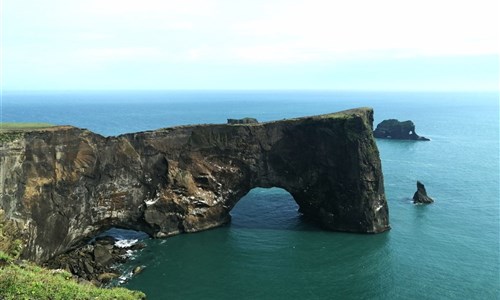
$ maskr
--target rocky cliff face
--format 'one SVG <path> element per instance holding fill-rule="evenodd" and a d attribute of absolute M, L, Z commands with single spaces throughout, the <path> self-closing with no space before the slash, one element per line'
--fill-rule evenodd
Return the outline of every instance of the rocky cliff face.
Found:
<path fill-rule="evenodd" d="M 40 262 L 78 246 L 95 235 L 111 227 L 120 227 L 144 231 L 154 237 L 164 237 L 184 232 L 195 232 L 224 224 L 230 220 L 230 211 L 241 197 L 254 187 L 280 187 L 290 192 L 298 204 L 302 213 L 316 220 L 327 229 L 347 232 L 378 233 L 389 229 L 387 204 L 385 199 L 380 159 L 372 134 L 373 111 L 365 108 L 326 115 L 255 124 L 235 125 L 201 125 L 170 128 L 106 138 L 90 131 L 72 127 L 56 127 L 19 134 L 16 139 L 2 143 L 0 147 L 0 206 L 9 218 L 23 222 L 29 240 L 22 256 Z"/>

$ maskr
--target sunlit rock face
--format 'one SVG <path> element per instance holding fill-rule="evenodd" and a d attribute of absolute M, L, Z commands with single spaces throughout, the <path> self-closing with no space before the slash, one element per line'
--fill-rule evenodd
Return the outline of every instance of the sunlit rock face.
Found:
<path fill-rule="evenodd" d="M 330 230 L 366 233 L 378 233 L 389 229 L 388 209 L 385 197 L 379 154 L 372 134 L 373 110 L 365 108 L 325 115 L 262 123 L 182 126 L 105 138 L 87 130 L 66 126 L 26 132 L 13 141 L 5 142 L 0 146 L 0 204 L 9 218 L 22 221 L 28 237 L 24 257 L 41 262 L 75 247 L 111 226 L 145 231 L 153 237 L 164 237 L 184 232 L 194 232 L 218 226 L 230 220 L 229 212 L 241 197 L 254 187 L 279 187 L 288 191 L 298 203 L 301 212 Z"/>

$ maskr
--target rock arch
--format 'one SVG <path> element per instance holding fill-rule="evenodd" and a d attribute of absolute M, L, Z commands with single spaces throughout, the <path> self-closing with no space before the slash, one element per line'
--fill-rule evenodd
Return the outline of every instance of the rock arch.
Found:
<path fill-rule="evenodd" d="M 144 231 L 155 237 L 163 237 L 184 232 L 194 232 L 218 226 L 229 221 L 229 212 L 239 199 L 254 187 L 279 187 L 285 189 L 294 197 L 302 213 L 317 221 L 325 228 L 331 230 L 366 233 L 378 233 L 389 229 L 388 212 L 378 151 L 372 135 L 373 110 L 366 108 L 325 115 L 254 124 L 182 126 L 105 138 L 86 130 L 72 127 L 58 127 L 24 133 L 22 138 L 6 143 L 0 149 L 0 163 L 3 175 L 0 181 L 0 204 L 10 218 L 16 219 L 25 225 L 27 240 L 24 256 L 36 261 L 43 261 L 76 246 L 85 239 L 112 226 Z"/>
<path fill-rule="evenodd" d="M 283 189 L 275 187 L 267 188 L 258 187 L 252 189 L 246 195 L 241 198 L 230 212 L 231 218 L 231 227 L 239 228 L 258 229 L 292 230 L 295 228 L 299 230 L 303 228 L 318 229 L 317 224 L 309 220 L 300 214 L 298 205 L 289 192 Z M 308 224 L 296 224 L 304 222 Z"/>

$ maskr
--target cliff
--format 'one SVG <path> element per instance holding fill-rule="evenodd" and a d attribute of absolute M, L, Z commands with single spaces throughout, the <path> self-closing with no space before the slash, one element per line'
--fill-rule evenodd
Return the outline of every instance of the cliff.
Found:
<path fill-rule="evenodd" d="M 280 187 L 290 192 L 304 215 L 316 220 L 326 229 L 362 233 L 378 233 L 389 229 L 387 204 L 385 198 L 379 154 L 372 133 L 373 111 L 367 107 L 333 114 L 256 124 L 184 126 L 122 135 L 115 137 L 104 137 L 87 130 L 66 126 L 12 133 L 14 138 L 4 140 L 0 146 L 0 206 L 8 218 L 23 224 L 27 243 L 21 256 L 40 262 L 79 246 L 97 234 L 111 227 L 120 227 L 144 231 L 154 237 L 164 237 L 184 232 L 194 232 L 218 226 L 230 220 L 230 211 L 241 197 L 255 187 Z"/>

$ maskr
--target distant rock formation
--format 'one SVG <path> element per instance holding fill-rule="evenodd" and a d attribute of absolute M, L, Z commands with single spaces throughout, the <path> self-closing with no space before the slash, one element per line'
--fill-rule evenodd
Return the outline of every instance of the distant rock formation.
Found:
<path fill-rule="evenodd" d="M 237 119 L 227 119 L 227 124 L 235 125 L 236 124 L 256 124 L 258 123 L 257 119 L 253 118 L 245 117 L 247 118 Z"/>
<path fill-rule="evenodd" d="M 254 124 L 231 125 L 223 124 L 183 126 L 122 135 L 115 137 L 104 137 L 86 130 L 69 126 L 21 132 L 8 142 L 0 143 L 0 205 L 7 218 L 17 220 L 23 224 L 28 238 L 22 256 L 38 262 L 46 261 L 54 256 L 82 246 L 94 236 L 112 227 L 140 230 L 158 238 L 186 232 L 195 232 L 219 226 L 230 221 L 230 211 L 242 197 L 255 187 L 279 187 L 288 191 L 294 198 L 303 214 L 330 230 L 365 233 L 379 233 L 389 229 L 389 218 L 379 154 L 372 132 L 373 111 L 367 107 L 332 114 Z"/>
<path fill-rule="evenodd" d="M 396 119 L 389 119 L 383 121 L 378 125 L 373 133 L 375 138 L 391 139 L 408 140 L 412 140 L 429 141 L 430 139 L 417 135 L 415 131 L 415 126 L 413 122 L 409 120 L 407 121 L 401 122 Z"/>
<path fill-rule="evenodd" d="M 427 196 L 427 193 L 424 184 L 423 184 L 419 181 L 417 181 L 417 190 L 414 195 L 413 198 L 413 202 L 417 204 L 427 204 L 432 203 L 435 201 L 433 199 Z"/>

